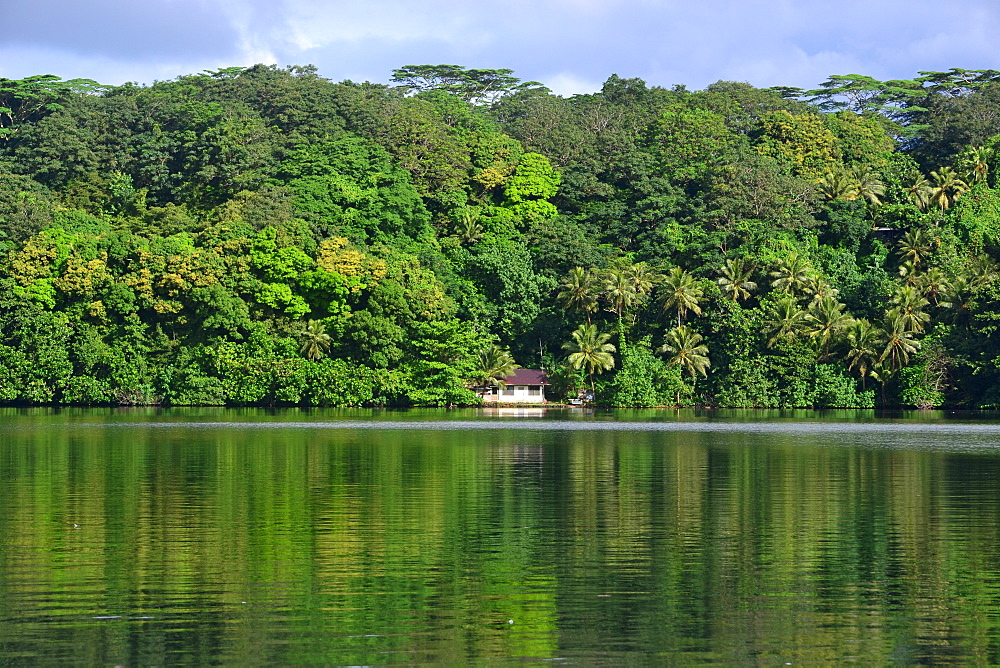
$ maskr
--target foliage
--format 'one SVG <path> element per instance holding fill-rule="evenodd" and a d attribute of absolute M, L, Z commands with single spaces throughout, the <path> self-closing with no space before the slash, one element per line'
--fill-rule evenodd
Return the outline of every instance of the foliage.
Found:
<path fill-rule="evenodd" d="M 254 65 L 117 88 L 47 75 L 0 82 L 0 402 L 21 404 L 362 405 L 449 405 L 479 402 L 474 391 L 510 373 L 513 359 L 542 359 L 558 393 L 573 398 L 585 383 L 613 405 L 701 404 L 740 407 L 871 407 L 877 386 L 880 405 L 975 406 L 996 404 L 1000 384 L 1000 294 L 996 280 L 1000 246 L 998 76 L 990 70 L 927 71 L 910 80 L 880 81 L 861 75 L 836 75 L 809 92 L 721 81 L 695 92 L 612 75 L 598 93 L 561 98 L 505 69 L 470 69 L 454 65 L 410 65 L 394 71 L 396 86 L 329 82 L 312 67 Z"/>

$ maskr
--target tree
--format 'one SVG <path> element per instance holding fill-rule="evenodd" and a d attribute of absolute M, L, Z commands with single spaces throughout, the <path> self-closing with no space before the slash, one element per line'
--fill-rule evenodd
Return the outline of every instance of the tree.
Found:
<path fill-rule="evenodd" d="M 661 309 L 665 312 L 675 308 L 677 317 L 677 326 L 680 327 L 689 310 L 701 316 L 702 310 L 699 304 L 704 294 L 703 289 L 695 277 L 681 268 L 675 266 L 668 272 L 663 281 L 663 290 L 660 297 Z"/>
<path fill-rule="evenodd" d="M 915 268 L 926 262 L 927 257 L 932 249 L 932 245 L 923 229 L 915 228 L 907 231 L 898 243 L 899 254 L 902 260 L 911 262 Z"/>
<path fill-rule="evenodd" d="M 326 332 L 325 327 L 322 322 L 315 320 L 308 320 L 299 332 L 300 346 L 300 353 L 313 362 L 321 358 L 324 354 L 329 352 L 332 340 L 331 336 Z"/>
<path fill-rule="evenodd" d="M 933 183 L 930 190 L 929 202 L 938 206 L 942 212 L 951 207 L 969 188 L 968 184 L 960 178 L 952 167 L 943 167 L 936 171 L 931 172 Z"/>
<path fill-rule="evenodd" d="M 506 385 L 503 379 L 511 375 L 520 367 L 514 360 L 509 351 L 495 344 L 477 351 L 473 379 L 484 395 L 488 387 L 497 387 L 503 389 Z"/>
<path fill-rule="evenodd" d="M 699 372 L 703 377 L 707 377 L 707 370 L 710 366 L 709 351 L 708 347 L 702 343 L 703 337 L 688 326 L 684 325 L 671 329 L 665 336 L 665 342 L 657 352 L 672 354 L 669 364 L 678 366 L 691 375 L 693 380 Z"/>
<path fill-rule="evenodd" d="M 878 359 L 878 363 L 884 366 L 889 376 L 883 378 L 883 387 L 886 380 L 897 372 L 908 363 L 911 355 L 916 353 L 920 348 L 920 342 L 914 340 L 914 332 L 907 327 L 907 321 L 897 309 L 889 309 L 884 319 L 884 329 L 883 350 Z"/>
<path fill-rule="evenodd" d="M 572 341 L 564 343 L 562 348 L 569 352 L 568 361 L 573 369 L 585 369 L 590 377 L 592 392 L 596 392 L 594 377 L 595 373 L 599 373 L 614 368 L 615 364 L 614 358 L 611 353 L 616 351 L 615 345 L 608 343 L 612 335 L 608 333 L 598 333 L 597 326 L 592 324 L 581 325 L 571 333 Z"/>
<path fill-rule="evenodd" d="M 491 103 L 502 96 L 529 89 L 548 92 L 539 82 L 522 82 L 519 78 L 512 76 L 513 69 L 470 69 L 456 65 L 407 65 L 393 71 L 392 81 L 403 84 L 406 89 L 419 91 L 442 90 L 453 93 L 470 103 Z"/>
<path fill-rule="evenodd" d="M 930 204 L 933 191 L 931 184 L 925 176 L 919 172 L 914 172 L 910 185 L 906 187 L 905 191 L 908 199 L 922 211 L 926 211 Z"/>
<path fill-rule="evenodd" d="M 696 374 L 700 373 L 703 377 L 707 377 L 707 370 L 710 366 L 709 351 L 708 347 L 702 343 L 703 337 L 686 325 L 671 329 L 666 335 L 664 344 L 657 351 L 671 356 L 668 365 L 678 367 L 690 374 L 693 383 L 696 382 Z M 680 403 L 679 388 L 677 394 L 677 403 Z"/>
<path fill-rule="evenodd" d="M 823 359 L 829 358 L 830 342 L 853 323 L 853 319 L 850 315 L 843 312 L 844 305 L 840 303 L 833 297 L 823 297 L 810 304 L 804 322 L 804 331 L 810 338 L 814 339 L 824 352 Z"/>
<path fill-rule="evenodd" d="M 862 381 L 862 390 L 866 389 L 866 380 L 879 358 L 878 342 L 885 334 L 878 328 L 872 325 L 867 319 L 862 318 L 853 321 L 847 332 L 846 338 L 848 347 L 845 357 L 848 363 L 848 369 L 852 370 L 857 369 Z"/>
<path fill-rule="evenodd" d="M 771 334 L 767 342 L 769 348 L 774 347 L 779 341 L 788 340 L 793 340 L 802 333 L 806 323 L 806 313 L 800 309 L 794 298 L 789 295 L 784 295 L 770 307 L 765 317 L 766 332 Z"/>
<path fill-rule="evenodd" d="M 719 277 L 716 281 L 725 295 L 734 301 L 739 302 L 748 299 L 757 287 L 757 283 L 751 280 L 754 269 L 745 259 L 738 258 L 736 259 L 727 259 L 724 264 L 718 271 Z"/>
<path fill-rule="evenodd" d="M 904 285 L 897 290 L 893 297 L 892 302 L 895 306 L 891 311 L 895 313 L 894 317 L 899 317 L 907 331 L 922 333 L 925 324 L 930 320 L 930 315 L 922 310 L 929 305 L 929 301 L 925 298 L 920 290 L 914 286 Z"/>
<path fill-rule="evenodd" d="M 793 295 L 804 290 L 813 271 L 811 263 L 801 255 L 793 252 L 781 261 L 775 270 L 770 273 L 772 279 L 771 286 L 776 290 L 785 294 Z"/>
<path fill-rule="evenodd" d="M 565 309 L 583 312 L 587 319 L 587 323 L 591 325 L 591 314 L 597 310 L 598 300 L 597 294 L 598 280 L 592 272 L 580 267 L 574 267 L 562 283 L 557 298 L 562 302 Z"/>

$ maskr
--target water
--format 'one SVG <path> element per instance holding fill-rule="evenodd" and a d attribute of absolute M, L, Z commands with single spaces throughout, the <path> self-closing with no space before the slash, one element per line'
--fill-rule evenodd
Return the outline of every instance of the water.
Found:
<path fill-rule="evenodd" d="M 1000 663 L 1000 421 L 956 419 L 937 413 L 876 418 L 870 413 L 746 413 L 469 411 L 51 410 L 0 409 L 0 664 L 165 664 L 608 663 L 829 664 Z"/>

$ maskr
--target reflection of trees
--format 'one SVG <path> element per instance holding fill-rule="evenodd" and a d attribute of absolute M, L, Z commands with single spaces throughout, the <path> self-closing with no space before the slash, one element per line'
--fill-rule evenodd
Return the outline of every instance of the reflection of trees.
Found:
<path fill-rule="evenodd" d="M 612 661 L 650 658 L 837 663 L 846 649 L 873 662 L 937 662 L 990 663 L 998 617 L 996 564 L 1000 562 L 1000 463 L 987 455 L 811 446 L 809 436 L 647 432 L 428 431 L 115 429 L 67 432 L 28 425 L 0 444 L 0 657 L 49 632 L 45 626 L 2 620 L 45 618 L 47 592 L 62 588 L 67 624 L 82 617 L 70 605 L 88 595 L 87 610 L 119 614 L 140 609 L 158 620 L 117 626 L 115 635 L 92 623 L 48 638 L 61 655 L 137 663 L 160 663 L 177 651 L 200 660 L 233 663 L 373 663 L 395 651 L 415 662 L 466 663 L 481 658 L 604 656 Z M 628 413 L 639 421 L 662 413 Z"/>

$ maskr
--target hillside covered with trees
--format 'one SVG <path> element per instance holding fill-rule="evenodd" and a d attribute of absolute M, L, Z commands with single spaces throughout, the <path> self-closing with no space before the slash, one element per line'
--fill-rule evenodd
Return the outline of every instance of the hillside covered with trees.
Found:
<path fill-rule="evenodd" d="M 441 405 L 478 403 L 476 390 L 509 373 L 513 364 L 547 369 L 556 399 L 593 385 L 600 403 L 621 406 L 813 407 L 944 406 L 975 408 L 1000 406 L 1000 71 L 955 69 L 887 83 L 859 75 L 833 76 L 812 92 L 720 81 L 699 92 L 611 76 L 599 93 L 563 98 L 506 70 L 477 70 L 454 66 L 407 66 L 394 72 L 394 86 L 327 81 L 313 67 L 256 66 L 207 72 L 151 85 L 108 86 L 47 75 L 0 82 L 0 404 L 145 405 Z"/>

